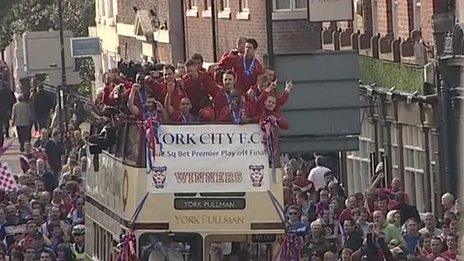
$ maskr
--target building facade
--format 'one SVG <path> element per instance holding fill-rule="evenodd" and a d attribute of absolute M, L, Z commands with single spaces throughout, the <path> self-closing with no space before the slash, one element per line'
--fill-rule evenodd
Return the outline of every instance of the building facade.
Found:
<path fill-rule="evenodd" d="M 116 67 L 119 60 L 129 60 L 141 62 L 148 61 L 152 61 L 168 63 L 184 60 L 184 31 L 182 11 L 182 1 L 169 1 L 133 0 L 129 1 L 121 0 L 96 0 L 96 27 L 90 29 L 91 35 L 100 37 L 102 41 L 102 57 L 101 72 L 107 71 L 108 69 Z"/>

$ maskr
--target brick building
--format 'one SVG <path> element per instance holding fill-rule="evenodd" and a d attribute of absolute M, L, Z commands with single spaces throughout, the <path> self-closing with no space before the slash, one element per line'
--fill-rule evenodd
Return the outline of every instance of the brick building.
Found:
<path fill-rule="evenodd" d="M 359 191 L 369 187 L 373 168 L 377 162 L 384 161 L 387 168 L 387 183 L 396 176 L 403 181 L 405 190 L 420 211 L 440 211 L 440 194 L 452 187 L 446 181 L 443 139 L 446 135 L 440 132 L 440 89 L 437 83 L 436 59 L 443 54 L 444 35 L 452 30 L 459 11 L 453 3 L 460 1 L 426 0 L 354 0 L 355 14 L 353 22 L 341 22 L 323 23 L 322 41 L 324 50 L 356 50 L 360 55 L 360 79 L 363 84 L 360 97 L 361 102 L 366 108 L 361 109 L 362 128 L 358 151 L 342 153 L 342 164 L 344 179 L 349 191 Z"/>
<path fill-rule="evenodd" d="M 185 20 L 186 52 L 188 57 L 197 52 L 202 54 L 207 62 L 214 62 L 224 52 L 229 50 L 235 46 L 236 39 L 241 36 L 255 38 L 258 42 L 257 57 L 265 61 L 274 54 L 304 53 L 319 50 L 321 46 L 320 36 L 321 32 L 321 23 L 308 23 L 306 11 L 306 0 L 275 0 L 271 1 L 259 0 L 242 0 L 236 1 L 224 0 L 211 2 L 211 0 L 184 0 Z"/>
<path fill-rule="evenodd" d="M 115 67 L 118 60 L 123 59 L 138 61 L 149 60 L 168 62 L 182 60 L 184 59 L 184 42 L 182 12 L 182 1 L 170 1 L 166 0 L 162 1 L 140 0 L 96 0 L 96 27 L 90 30 L 93 35 L 102 38 L 102 59 L 101 72 L 105 71 L 110 68 Z"/>

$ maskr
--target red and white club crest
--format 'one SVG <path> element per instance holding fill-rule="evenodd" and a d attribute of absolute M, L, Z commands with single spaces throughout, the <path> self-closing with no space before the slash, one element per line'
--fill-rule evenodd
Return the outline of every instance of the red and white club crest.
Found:
<path fill-rule="evenodd" d="M 164 188 L 164 186 L 166 179 L 166 175 L 165 173 L 167 169 L 167 167 L 163 166 L 165 167 L 154 167 L 152 168 L 153 174 L 152 178 L 155 188 L 159 189 Z"/>
<path fill-rule="evenodd" d="M 251 182 L 253 187 L 261 187 L 262 185 L 264 175 L 263 172 L 264 166 L 262 165 L 249 165 Z"/>

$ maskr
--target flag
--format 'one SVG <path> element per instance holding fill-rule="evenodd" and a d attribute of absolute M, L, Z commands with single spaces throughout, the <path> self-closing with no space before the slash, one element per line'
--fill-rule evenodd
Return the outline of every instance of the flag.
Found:
<path fill-rule="evenodd" d="M 23 172 L 24 173 L 26 173 L 30 168 L 30 163 L 29 158 L 25 155 L 21 155 L 20 158 L 20 165 Z"/>
<path fill-rule="evenodd" d="M 14 139 L 12 139 L 9 143 L 4 146 L 0 148 L 0 157 L 11 147 L 14 141 Z"/>
<path fill-rule="evenodd" d="M 13 191 L 17 191 L 18 187 L 16 181 L 15 181 L 13 173 L 9 167 L 7 163 L 0 163 L 0 190 L 7 191 L 5 192 Z"/>

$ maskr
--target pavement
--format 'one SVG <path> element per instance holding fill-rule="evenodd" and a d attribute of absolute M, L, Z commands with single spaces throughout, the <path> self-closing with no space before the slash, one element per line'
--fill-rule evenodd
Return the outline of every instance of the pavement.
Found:
<path fill-rule="evenodd" d="M 10 143 L 12 139 L 14 139 L 13 145 L 6 151 L 4 155 L 0 157 L 0 162 L 4 162 L 8 163 L 9 167 L 10 167 L 14 174 L 22 174 L 22 170 L 21 170 L 19 158 L 21 154 L 20 150 L 18 149 L 20 148 L 19 143 L 17 138 L 10 138 L 6 138 L 4 144 L 5 145 Z"/>

